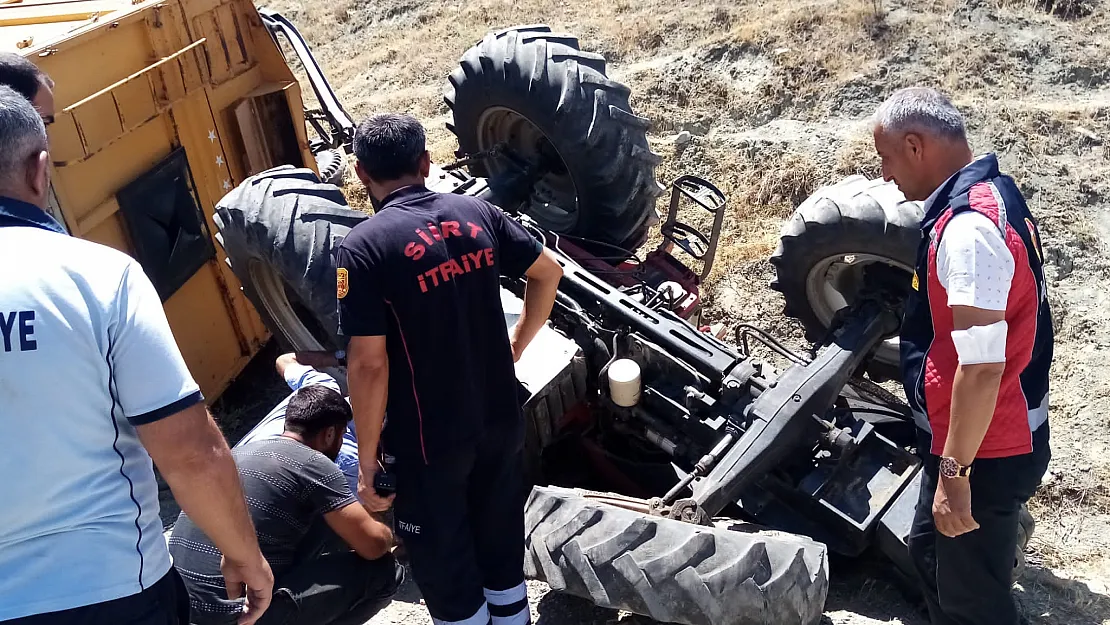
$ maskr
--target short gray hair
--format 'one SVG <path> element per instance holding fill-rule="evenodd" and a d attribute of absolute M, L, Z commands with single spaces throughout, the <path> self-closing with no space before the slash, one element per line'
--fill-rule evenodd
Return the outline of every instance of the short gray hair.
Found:
<path fill-rule="evenodd" d="M 966 140 L 966 128 L 964 118 L 947 97 L 935 89 L 924 87 L 911 87 L 898 90 L 879 106 L 874 117 L 874 125 L 884 132 L 898 134 L 915 133 L 940 137 L 955 140 Z"/>
<path fill-rule="evenodd" d="M 45 127 L 39 114 L 30 102 L 18 92 L 7 86 L 0 85 L 0 147 L 0 184 L 12 182 L 13 177 L 21 175 L 25 166 L 34 155 L 46 150 L 48 145 Z"/>

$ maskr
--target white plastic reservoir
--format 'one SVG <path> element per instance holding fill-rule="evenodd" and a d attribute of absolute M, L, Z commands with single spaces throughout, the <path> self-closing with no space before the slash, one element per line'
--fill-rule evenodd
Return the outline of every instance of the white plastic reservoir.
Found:
<path fill-rule="evenodd" d="M 639 401 L 641 390 L 641 369 L 635 361 L 630 359 L 618 359 L 610 365 L 607 372 L 611 399 L 617 406 L 628 407 L 636 405 Z"/>

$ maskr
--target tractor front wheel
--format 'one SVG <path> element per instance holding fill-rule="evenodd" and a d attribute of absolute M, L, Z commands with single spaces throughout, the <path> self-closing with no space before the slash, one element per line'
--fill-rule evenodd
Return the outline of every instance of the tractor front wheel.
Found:
<path fill-rule="evenodd" d="M 865 282 L 865 268 L 876 263 L 885 264 L 904 272 L 906 286 L 910 286 L 920 235 L 919 225 L 922 214 L 920 204 L 906 200 L 894 184 L 855 175 L 837 184 L 820 189 L 801 204 L 781 230 L 779 245 L 770 260 L 777 274 L 770 287 L 781 292 L 785 300 L 784 314 L 801 322 L 810 341 L 821 342 L 826 336 L 838 310 L 852 304 Z M 879 381 L 899 378 L 899 349 L 897 337 L 888 337 L 875 351 L 866 368 L 871 377 Z"/>

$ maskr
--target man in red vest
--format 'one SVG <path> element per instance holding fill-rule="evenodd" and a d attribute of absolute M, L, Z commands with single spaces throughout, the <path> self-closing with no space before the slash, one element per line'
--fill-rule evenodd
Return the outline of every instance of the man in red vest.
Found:
<path fill-rule="evenodd" d="M 909 541 L 933 625 L 1018 625 L 1020 618 L 1010 593 L 1020 507 L 1032 496 L 1049 462 L 1048 378 L 1053 346 L 1052 324 L 1047 299 L 1039 232 L 1013 179 L 1000 173 L 994 154 L 972 157 L 962 116 L 944 96 L 932 89 L 911 88 L 898 91 L 879 107 L 874 120 L 874 139 L 885 180 L 893 180 L 909 200 L 925 200 L 922 236 L 900 337 L 904 387 L 922 436 L 919 451 L 925 464 L 922 491 Z"/>

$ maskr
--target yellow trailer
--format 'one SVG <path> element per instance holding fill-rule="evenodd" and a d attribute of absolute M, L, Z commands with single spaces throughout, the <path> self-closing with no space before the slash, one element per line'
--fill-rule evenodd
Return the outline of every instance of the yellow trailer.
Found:
<path fill-rule="evenodd" d="M 138 259 L 157 288 L 178 343 L 193 375 L 209 400 L 218 396 L 267 340 L 270 332 L 243 293 L 220 245 L 215 242 L 216 228 L 212 218 L 216 201 L 250 175 L 285 163 L 317 170 L 306 132 L 300 87 L 250 0 L 0 0 L 0 49 L 22 53 L 54 79 L 57 115 L 48 129 L 53 166 L 51 211 L 72 235 L 120 249 Z"/>

